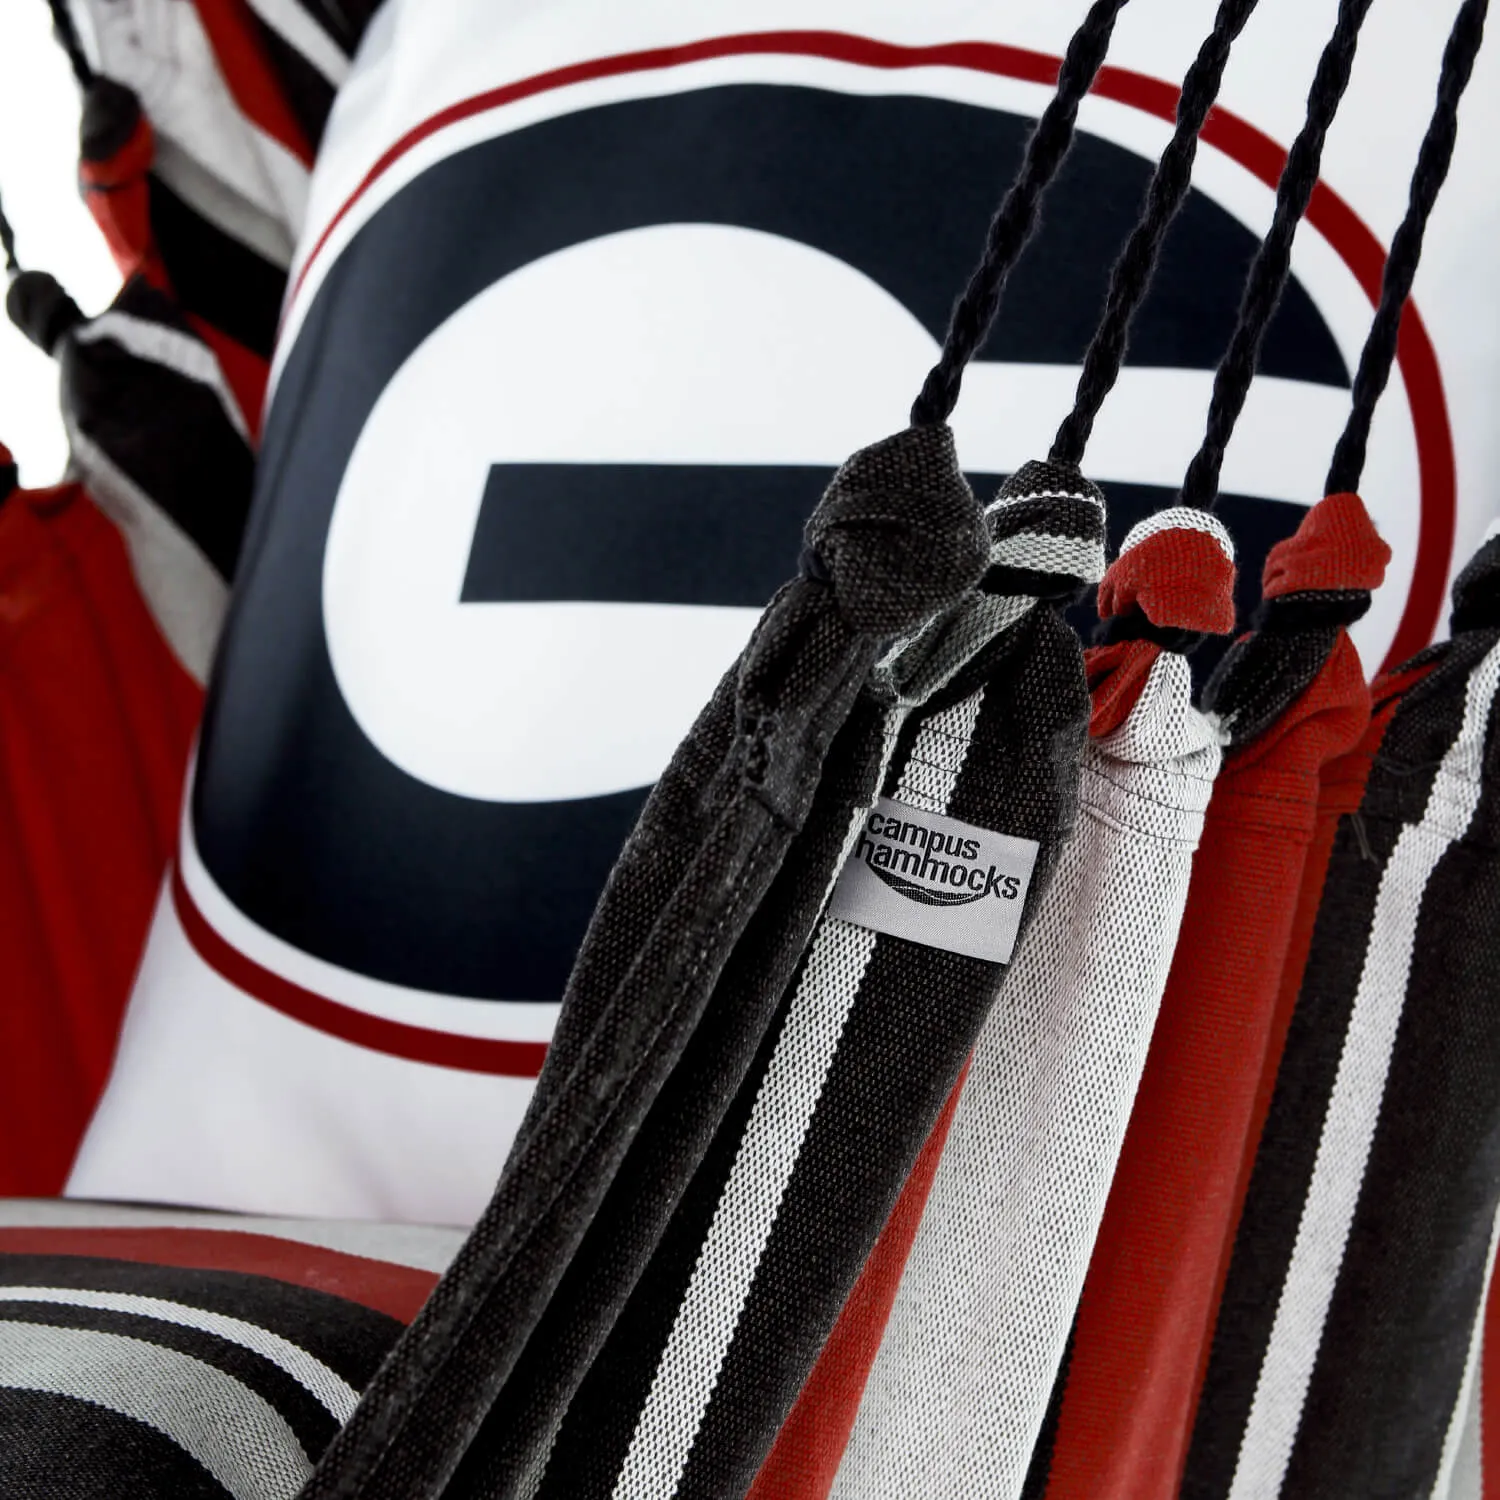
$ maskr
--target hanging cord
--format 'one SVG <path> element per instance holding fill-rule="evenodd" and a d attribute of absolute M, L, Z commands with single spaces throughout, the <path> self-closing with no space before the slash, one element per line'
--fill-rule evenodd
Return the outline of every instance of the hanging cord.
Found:
<path fill-rule="evenodd" d="M 1054 461 L 1079 466 L 1100 408 L 1119 378 L 1132 321 L 1150 285 L 1165 237 L 1191 186 L 1191 172 L 1204 122 L 1218 95 L 1232 46 L 1255 8 L 1257 0 L 1222 0 L 1211 32 L 1202 45 L 1183 83 L 1177 107 L 1175 133 L 1162 155 L 1150 183 L 1143 213 L 1113 267 L 1104 312 L 1085 356 L 1073 408 L 1058 430 L 1049 457 Z"/>
<path fill-rule="evenodd" d="M 1456 138 L 1458 105 L 1469 81 L 1483 37 L 1488 0 L 1464 0 L 1445 48 L 1435 109 L 1421 146 L 1411 183 L 1406 214 L 1393 239 L 1384 269 L 1379 305 L 1362 352 L 1353 388 L 1353 406 L 1333 455 L 1325 487 L 1326 495 L 1357 490 L 1363 471 L 1374 410 L 1388 382 L 1397 349 L 1400 324 L 1418 266 L 1428 219 L 1448 172 Z"/>
<path fill-rule="evenodd" d="M 52 17 L 54 33 L 58 42 L 68 56 L 75 77 L 80 87 L 87 88 L 94 78 L 94 72 L 83 49 L 69 5 L 69 0 L 47 0 Z"/>
<path fill-rule="evenodd" d="M 1205 436 L 1185 475 L 1180 502 L 1206 510 L 1214 505 L 1226 449 L 1250 387 L 1262 345 L 1289 274 L 1292 241 L 1318 179 L 1324 140 L 1348 84 L 1361 26 L 1372 0 L 1340 0 L 1337 25 L 1321 56 L 1309 95 L 1307 117 L 1290 151 L 1280 179 L 1272 224 L 1252 263 L 1231 342 L 1215 376 Z"/>
<path fill-rule="evenodd" d="M 1021 167 L 989 225 L 984 254 L 955 305 L 940 358 L 929 373 L 910 413 L 913 426 L 946 423 L 957 402 L 964 370 L 985 339 L 996 314 L 1007 277 L 1036 226 L 1042 196 L 1055 177 L 1071 145 L 1078 108 L 1104 61 L 1117 17 L 1127 0 L 1096 0 L 1070 42 L 1059 72 L 1057 88 L 1029 139 Z"/>
<path fill-rule="evenodd" d="M 12 279 L 20 272 L 21 268 L 16 256 L 14 231 L 3 209 L 3 203 L 0 203 L 0 250 L 4 256 L 4 265 L 7 279 Z"/>

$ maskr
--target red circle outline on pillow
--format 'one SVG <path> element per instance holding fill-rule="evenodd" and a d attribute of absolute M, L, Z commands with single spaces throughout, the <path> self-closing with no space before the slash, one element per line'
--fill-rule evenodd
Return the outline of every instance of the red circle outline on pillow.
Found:
<path fill-rule="evenodd" d="M 288 307 L 337 226 L 377 180 L 417 144 L 457 122 L 537 94 L 600 78 L 745 55 L 801 55 L 889 70 L 936 66 L 954 67 L 1053 86 L 1062 62 L 1056 56 L 995 43 L 963 42 L 914 47 L 826 31 L 777 31 L 741 34 L 611 56 L 553 69 L 455 102 L 410 129 L 380 155 L 322 231 L 297 274 Z M 1408 396 L 1419 462 L 1420 512 L 1417 554 L 1405 606 L 1381 670 L 1391 670 L 1429 643 L 1440 620 L 1456 529 L 1456 458 L 1436 351 L 1415 303 L 1408 302 L 1399 331 L 1398 360 Z M 1320 180 L 1314 189 L 1306 217 L 1344 261 L 1374 307 L 1379 300 L 1387 251 L 1346 201 Z M 1208 115 L 1201 138 L 1275 190 L 1288 153 L 1255 125 L 1217 105 Z M 1105 65 L 1091 92 L 1173 123 L 1180 87 L 1127 69 Z"/>

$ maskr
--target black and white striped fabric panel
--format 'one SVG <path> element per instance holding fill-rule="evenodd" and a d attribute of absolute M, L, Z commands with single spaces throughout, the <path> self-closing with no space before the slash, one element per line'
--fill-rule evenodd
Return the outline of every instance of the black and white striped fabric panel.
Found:
<path fill-rule="evenodd" d="M 128 1500 L 171 1496 L 175 1500 L 292 1500 L 401 1328 L 396 1318 L 318 1290 L 245 1273 L 184 1269 L 78 1255 L 0 1254 L 0 1491 L 10 1500 Z"/>
<path fill-rule="evenodd" d="M 982 1031 L 833 1491 L 837 1500 L 1020 1493 L 1071 1323 L 1175 948 L 1193 857 L 1221 756 L 1216 732 L 1192 706 L 1189 669 L 1184 657 L 1166 652 L 1158 658 L 1130 718 L 1084 752 L 1079 822 Z"/>
<path fill-rule="evenodd" d="M 190 329 L 174 301 L 138 277 L 127 283 L 107 312 L 76 325 L 58 348 L 63 416 L 73 465 L 98 503 L 124 535 L 140 589 L 174 652 L 199 682 L 206 678 L 238 558 L 250 501 L 255 466 L 247 424 L 212 350 Z"/>
<path fill-rule="evenodd" d="M 1242 1500 L 1339 1494 L 1431 1494 L 1455 1464 L 1463 1422 L 1457 1419 L 1487 1274 L 1500 1187 L 1500 939 L 1500 784 L 1495 780 L 1493 718 L 1500 673 L 1500 641 L 1493 626 L 1456 635 L 1429 676 L 1408 693 L 1387 732 L 1358 816 L 1340 827 L 1309 957 L 1231 1262 L 1183 1488 L 1185 1500 Z"/>
<path fill-rule="evenodd" d="M 283 87 L 285 98 L 313 148 L 320 142 L 337 91 L 349 72 L 352 55 L 381 0 L 246 0 L 270 64 Z"/>
<path fill-rule="evenodd" d="M 1002 965 L 867 929 L 825 914 L 757 1059 L 645 1274 L 562 1422 L 545 1469 L 529 1488 L 533 1496 L 717 1496 L 746 1490 L 821 1347 L 1000 985 Z M 1052 610 L 1033 606 L 904 729 L 883 791 L 895 802 L 1040 843 L 1036 893 L 1075 812 L 1078 757 L 1088 710 L 1077 640 Z M 1043 552 L 1068 553 L 1063 572 L 1091 539 L 1068 545 L 1022 509 L 999 567 L 1044 567 Z M 1039 549 L 1014 544 L 1023 534 L 1049 538 Z"/>

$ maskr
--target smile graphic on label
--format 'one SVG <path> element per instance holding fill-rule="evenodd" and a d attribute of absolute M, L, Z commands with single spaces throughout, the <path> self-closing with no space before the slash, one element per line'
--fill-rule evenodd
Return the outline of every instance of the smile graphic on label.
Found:
<path fill-rule="evenodd" d="M 1036 842 L 1000 834 L 881 798 L 870 814 L 836 886 L 830 914 L 880 932 L 994 962 L 1009 962 L 1038 850 Z"/>

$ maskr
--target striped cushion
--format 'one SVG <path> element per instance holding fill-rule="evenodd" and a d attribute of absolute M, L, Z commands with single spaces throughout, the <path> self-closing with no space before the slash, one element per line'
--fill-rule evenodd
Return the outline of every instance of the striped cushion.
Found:
<path fill-rule="evenodd" d="M 247 1220 L 222 1216 L 13 1200 L 0 1202 L 0 1492 L 14 1500 L 79 1500 L 157 1496 L 278 1500 L 295 1495 L 404 1324 L 412 1318 L 462 1237 L 457 1231 Z"/>

